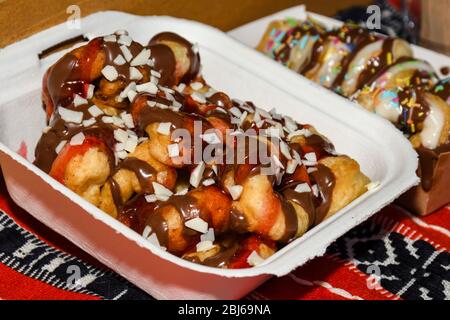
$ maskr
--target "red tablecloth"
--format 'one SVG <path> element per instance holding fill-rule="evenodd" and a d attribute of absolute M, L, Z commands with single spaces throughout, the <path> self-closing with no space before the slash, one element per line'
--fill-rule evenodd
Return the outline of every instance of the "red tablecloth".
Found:
<path fill-rule="evenodd" d="M 397 206 L 391 205 L 366 222 L 352 230 L 331 245 L 324 256 L 313 260 L 282 278 L 273 278 L 249 295 L 246 299 L 450 299 L 450 207 L 445 208 L 427 218 L 416 218 Z M 151 297 L 103 266 L 69 242 L 40 223 L 13 203 L 7 192 L 3 179 L 0 173 L 0 299 L 147 299 Z M 82 274 L 77 286 L 73 285 L 73 268 L 77 268 Z"/>

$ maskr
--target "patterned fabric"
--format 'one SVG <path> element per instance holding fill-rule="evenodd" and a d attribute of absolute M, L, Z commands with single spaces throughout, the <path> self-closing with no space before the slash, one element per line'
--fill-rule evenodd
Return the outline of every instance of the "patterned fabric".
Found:
<path fill-rule="evenodd" d="M 96 268 L 73 256 L 49 246 L 32 234 L 20 227 L 8 216 L 4 212 L 0 211 L 0 263 L 15 270 L 26 276 L 46 283 L 50 285 L 61 289 L 90 295 L 104 299 L 145 299 L 150 298 L 146 294 L 112 272 L 107 270 Z"/>
<path fill-rule="evenodd" d="M 250 300 L 273 299 L 339 299 L 343 300 L 366 299 L 450 299 L 450 208 L 445 208 L 426 218 L 413 217 L 401 208 L 391 205 L 384 209 L 374 217 L 352 230 L 332 244 L 325 255 L 313 260 L 284 277 L 271 279 L 245 298 Z M 151 299 L 151 297 L 105 267 L 33 218 L 11 201 L 0 175 L 0 299 Z M 74 278 L 75 273 L 80 277 Z"/>

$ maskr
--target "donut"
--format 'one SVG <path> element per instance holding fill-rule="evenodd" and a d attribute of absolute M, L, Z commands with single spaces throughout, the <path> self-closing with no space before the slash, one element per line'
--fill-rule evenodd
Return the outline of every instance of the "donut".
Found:
<path fill-rule="evenodd" d="M 333 215 L 367 191 L 370 180 L 362 172 L 357 162 L 349 157 L 337 153 L 332 143 L 311 125 L 299 123 L 292 118 L 259 108 L 251 102 L 237 100 L 211 87 L 202 76 L 199 51 L 189 41 L 174 33 L 165 32 L 155 35 L 145 46 L 133 41 L 126 32 L 120 32 L 93 39 L 89 43 L 66 54 L 45 72 L 42 97 L 49 123 L 37 145 L 34 164 L 58 181 L 163 250 L 191 262 L 219 268 L 247 268 L 259 265 L 281 248 Z"/>

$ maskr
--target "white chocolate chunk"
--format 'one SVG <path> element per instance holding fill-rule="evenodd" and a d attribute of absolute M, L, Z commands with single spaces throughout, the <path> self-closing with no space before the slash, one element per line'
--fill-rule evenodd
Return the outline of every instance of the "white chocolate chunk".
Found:
<path fill-rule="evenodd" d="M 198 187 L 203 176 L 203 174 L 205 167 L 205 163 L 203 162 L 201 162 L 192 172 L 190 176 L 190 184 L 196 188 Z"/>
<path fill-rule="evenodd" d="M 185 226 L 191 229 L 203 234 L 207 233 L 208 229 L 208 223 L 202 219 L 198 217 L 197 217 L 195 218 L 194 218 L 185 222 Z"/>
<path fill-rule="evenodd" d="M 252 266 L 257 266 L 263 263 L 264 261 L 264 259 L 255 251 L 254 251 L 248 256 L 247 260 L 248 264 Z"/>
<path fill-rule="evenodd" d="M 69 144 L 72 146 L 82 145 L 85 139 L 85 134 L 84 136 L 83 132 L 79 132 L 79 133 L 73 136 L 70 141 Z"/>
<path fill-rule="evenodd" d="M 114 66 L 108 65 L 104 67 L 101 72 L 102 72 L 103 76 L 109 81 L 115 81 L 118 77 L 118 73 Z"/>
<path fill-rule="evenodd" d="M 58 110 L 58 112 L 63 120 L 67 122 L 77 123 L 79 124 L 82 122 L 83 118 L 83 113 L 81 112 L 71 110 L 63 107 L 59 107 Z"/>
<path fill-rule="evenodd" d="M 243 186 L 239 185 L 234 185 L 230 187 L 228 187 L 228 190 L 231 196 L 235 201 L 239 199 L 241 195 L 243 190 Z"/>

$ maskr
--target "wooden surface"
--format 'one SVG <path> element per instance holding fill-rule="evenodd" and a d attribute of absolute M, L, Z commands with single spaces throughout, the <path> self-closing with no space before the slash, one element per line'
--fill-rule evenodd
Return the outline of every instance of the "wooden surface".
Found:
<path fill-rule="evenodd" d="M 450 36 L 449 32 L 450 26 L 450 0 L 422 0 L 421 4 L 422 6 L 422 17 L 421 40 L 422 44 L 430 48 L 450 55 Z"/>
<path fill-rule="evenodd" d="M 303 3 L 307 5 L 309 10 L 326 15 L 333 15 L 337 10 L 349 7 L 353 4 L 369 4 L 370 0 L 268 0 L 192 0 L 188 1 L 176 0 L 36 0 L 0 0 L 0 48 L 51 26 L 66 21 L 69 15 L 65 12 L 68 6 L 74 4 L 80 6 L 82 17 L 101 10 L 118 10 L 141 15 L 169 15 L 197 20 L 220 28 L 225 31 L 282 9 Z"/>

